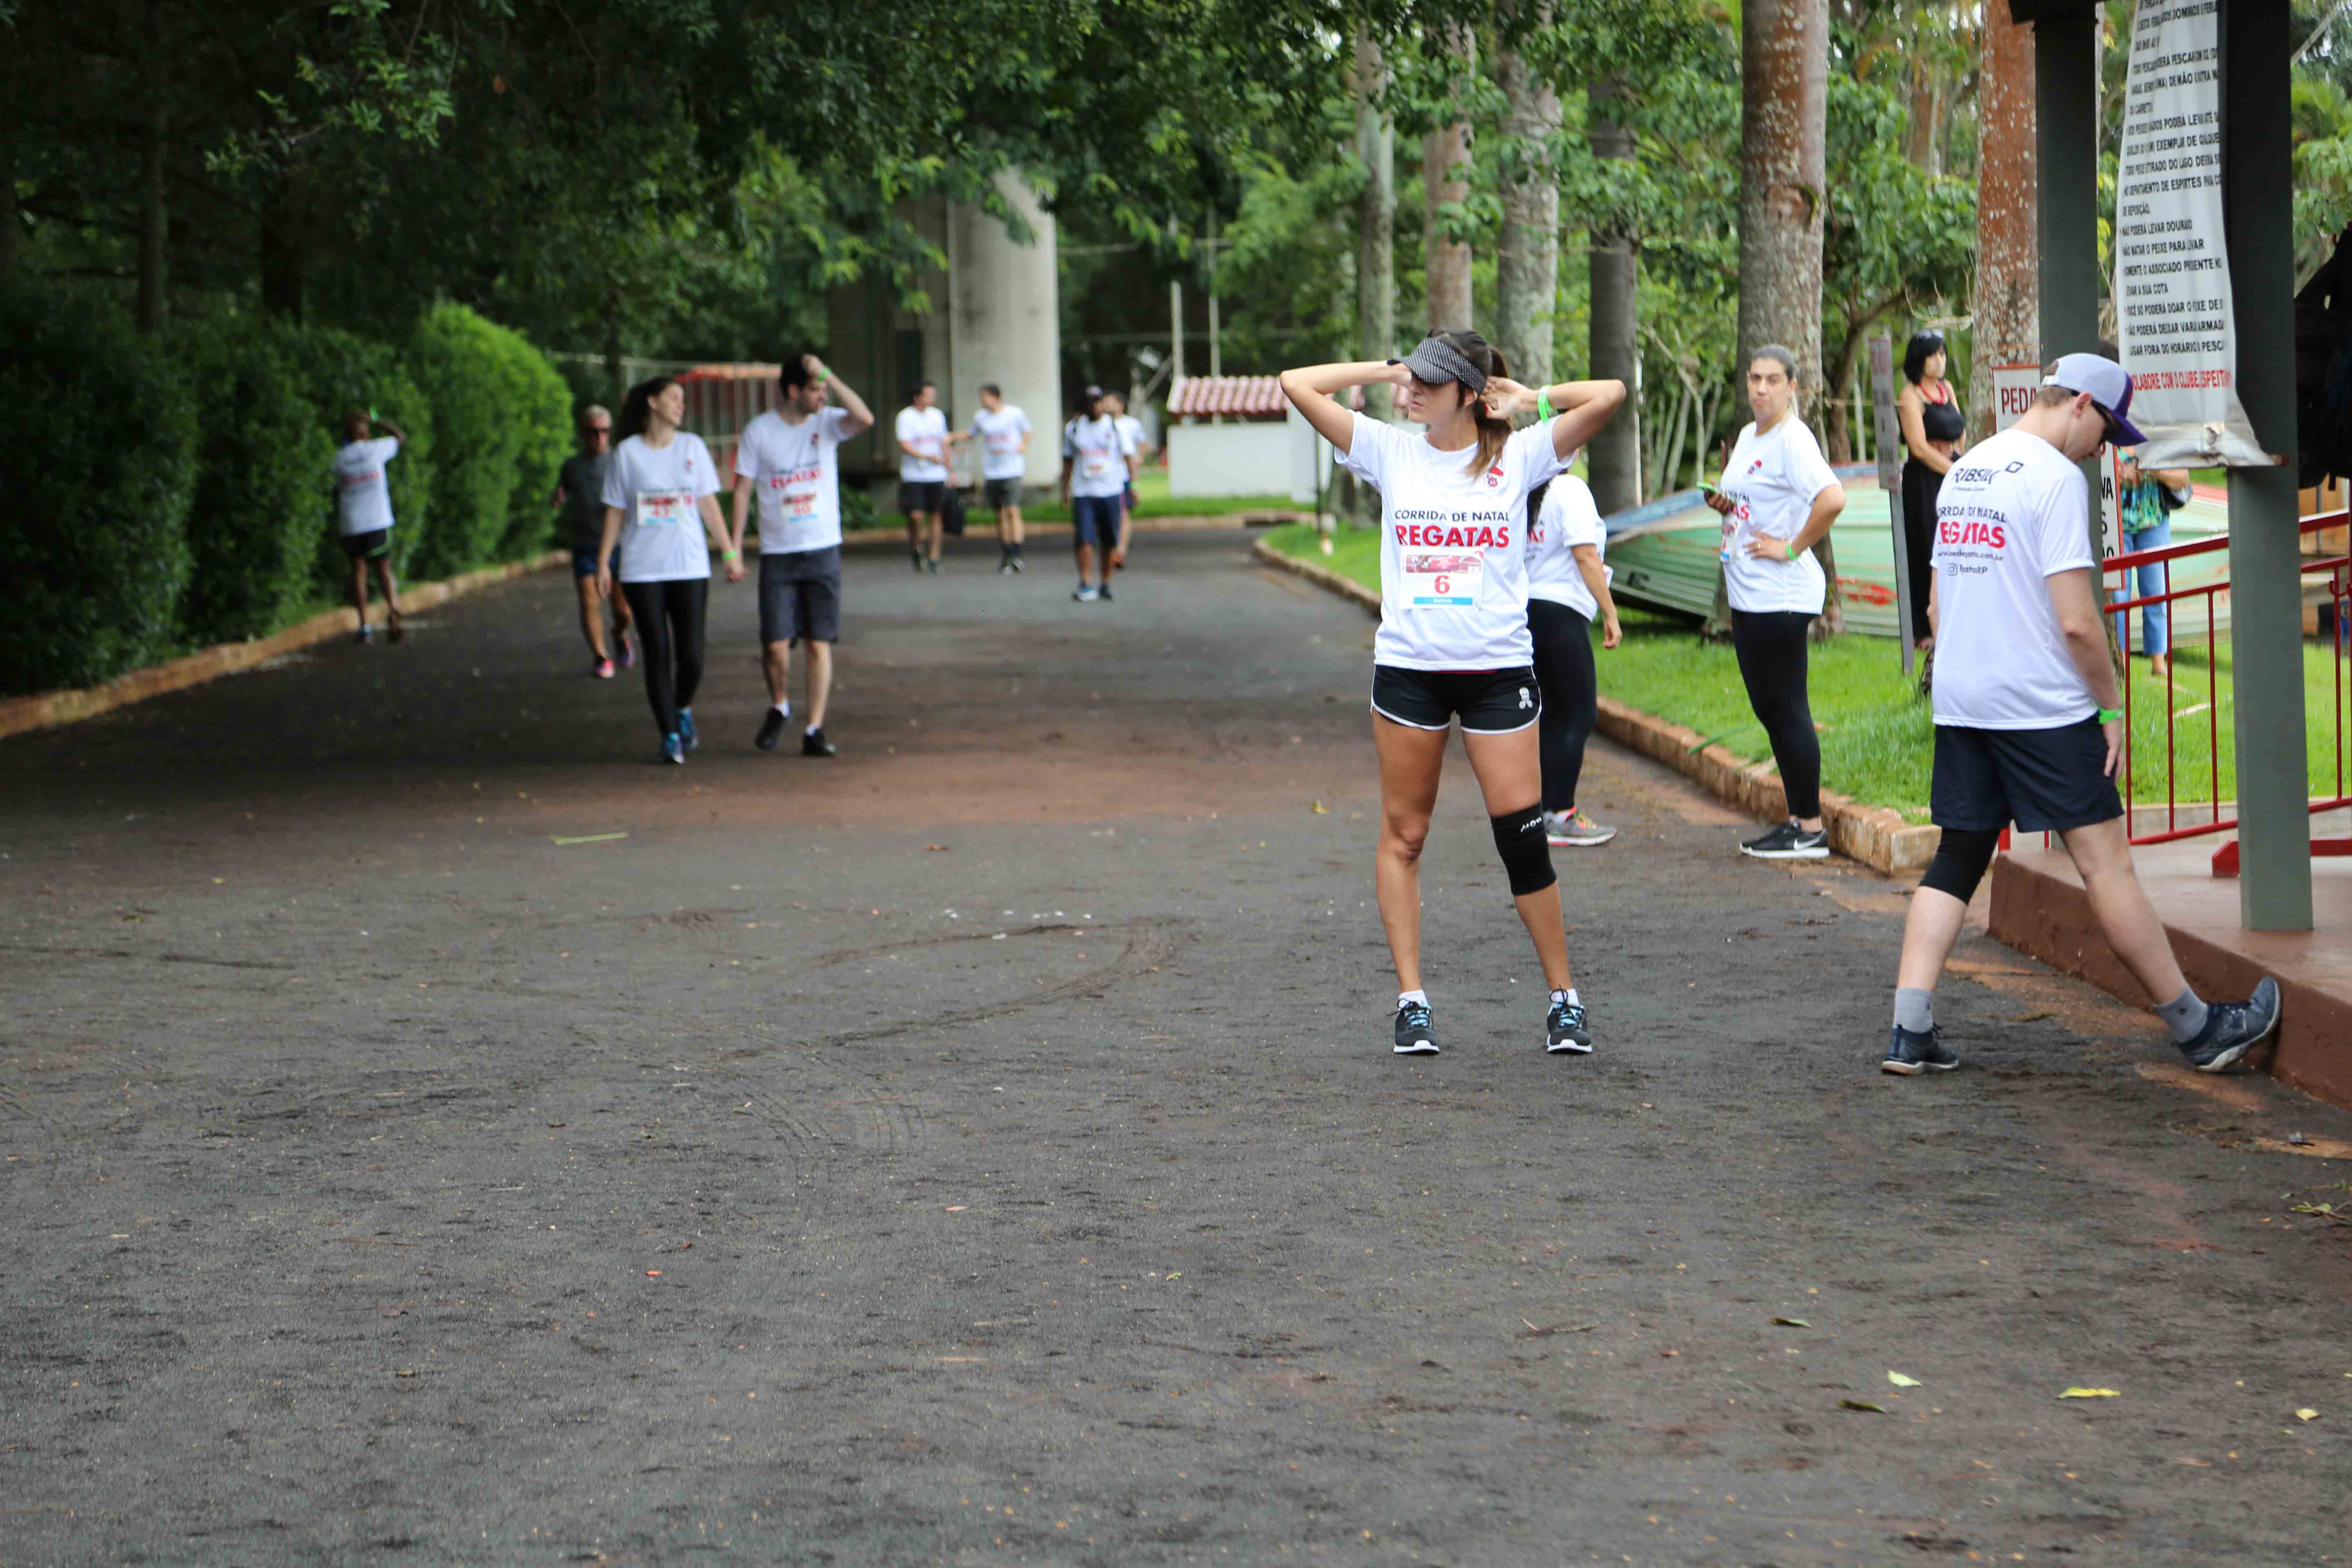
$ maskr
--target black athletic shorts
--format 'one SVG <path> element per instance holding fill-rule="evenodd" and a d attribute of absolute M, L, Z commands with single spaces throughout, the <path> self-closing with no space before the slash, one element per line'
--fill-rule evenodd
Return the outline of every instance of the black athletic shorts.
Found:
<path fill-rule="evenodd" d="M 946 481 L 921 481 L 901 480 L 899 487 L 900 511 L 908 515 L 919 513 L 937 515 L 943 510 L 946 488 Z"/>
<path fill-rule="evenodd" d="M 1018 478 L 987 479 L 984 482 L 983 505 L 991 510 L 1015 507 L 1020 504 L 1023 481 Z"/>
<path fill-rule="evenodd" d="M 1428 671 L 1376 664 L 1370 697 L 1371 710 L 1384 719 L 1416 729 L 1443 731 L 1458 714 L 1465 733 L 1508 733 L 1536 724 L 1541 713 L 1541 690 L 1532 667 L 1486 671 Z"/>
<path fill-rule="evenodd" d="M 2049 729 L 1992 730 L 1938 724 L 1936 728 L 1931 798 L 1931 818 L 1938 826 L 1961 831 L 1997 832 L 2013 822 L 2020 831 L 2061 831 L 2113 820 L 2124 813 L 2115 782 L 2104 773 L 2105 744 L 2102 727 L 2095 717 L 2075 723 Z"/>
<path fill-rule="evenodd" d="M 760 581 L 761 637 L 763 644 L 807 641 L 831 643 L 839 641 L 842 570 L 839 546 L 800 552 L 763 553 L 761 558 Z"/>
<path fill-rule="evenodd" d="M 354 561 L 385 558 L 390 552 L 389 530 L 377 530 L 341 536 L 340 544 L 347 557 Z"/>

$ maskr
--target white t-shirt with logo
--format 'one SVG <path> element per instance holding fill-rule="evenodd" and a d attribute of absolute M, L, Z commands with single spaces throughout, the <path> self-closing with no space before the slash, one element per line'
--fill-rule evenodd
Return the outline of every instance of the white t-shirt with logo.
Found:
<path fill-rule="evenodd" d="M 1529 666 L 1534 655 L 1527 618 L 1528 590 L 1524 521 L 1527 493 L 1567 467 L 1555 453 L 1551 424 L 1539 423 L 1512 434 L 1491 466 L 1467 472 L 1474 450 L 1440 451 L 1418 426 L 1394 426 L 1357 412 L 1344 466 L 1379 489 L 1382 497 L 1381 622 L 1375 642 L 1376 664 L 1413 669 L 1475 672 Z"/>
<path fill-rule="evenodd" d="M 622 553 L 621 580 L 627 583 L 709 578 L 710 572 L 707 535 L 698 499 L 719 492 L 719 471 L 700 437 L 678 430 L 665 447 L 649 447 L 642 436 L 633 436 L 620 442 L 606 475 L 604 501 L 624 512 L 618 542 Z"/>
<path fill-rule="evenodd" d="M 1118 422 L 1108 416 L 1090 419 L 1082 416 L 1070 420 L 1064 430 L 1063 456 L 1072 463 L 1070 490 L 1073 497 L 1095 498 L 1116 497 L 1121 494 L 1129 479 L 1126 459 L 1135 449 Z"/>
<path fill-rule="evenodd" d="M 392 529 L 394 521 L 384 466 L 399 452 L 400 441 L 388 437 L 349 443 L 339 448 L 332 462 L 339 491 L 339 531 L 346 537 Z"/>
<path fill-rule="evenodd" d="M 1014 479 L 1025 477 L 1026 460 L 1022 449 L 1023 439 L 1034 427 L 1022 408 L 1006 404 L 992 413 L 984 409 L 974 416 L 969 432 L 982 444 L 982 478 L 990 479 Z"/>
<path fill-rule="evenodd" d="M 1734 609 L 1749 613 L 1794 612 L 1818 616 L 1823 609 L 1827 579 L 1810 549 L 1792 562 L 1750 556 L 1746 546 L 1756 537 L 1791 540 L 1803 531 L 1812 503 L 1822 491 L 1839 482 L 1810 429 L 1790 413 L 1769 432 L 1759 436 L 1753 422 L 1743 428 L 1721 477 L 1720 488 L 1738 503 L 1723 519 L 1723 546 L 1731 555 L 1726 570 L 1728 601 Z"/>
<path fill-rule="evenodd" d="M 841 544 L 842 533 L 839 500 L 837 451 L 851 416 L 843 409 L 827 405 L 797 424 L 788 422 L 775 410 L 765 411 L 743 428 L 736 449 L 734 474 L 751 479 L 759 500 L 759 529 L 761 554 L 805 552 Z"/>
<path fill-rule="evenodd" d="M 1597 554 L 1605 552 L 1605 529 L 1588 485 L 1571 474 L 1552 479 L 1528 536 L 1527 553 L 1529 595 L 1576 610 L 1590 620 L 1598 617 L 1598 605 L 1572 553 L 1579 545 L 1591 546 Z M 1612 570 L 1603 566 L 1604 581 L 1613 580 Z"/>
<path fill-rule="evenodd" d="M 1937 614 L 1933 700 L 1935 723 L 1995 730 L 2058 728 L 2096 714 L 2097 702 L 2067 652 L 2046 584 L 2050 574 L 2094 566 L 2088 531 L 2088 488 L 2079 468 L 2042 438 L 2012 427 L 1981 442 L 1955 462 L 1939 489 L 1932 558 Z"/>
<path fill-rule="evenodd" d="M 1133 416 L 1122 415 L 1116 417 L 1115 421 L 1129 442 L 1129 449 L 1139 458 L 1144 451 L 1144 430 L 1141 421 Z"/>
<path fill-rule="evenodd" d="M 897 415 L 895 427 L 898 441 L 912 445 L 926 455 L 921 458 L 910 456 L 901 447 L 899 476 L 902 482 L 940 482 L 949 479 L 946 458 L 948 426 L 944 412 L 936 405 L 926 409 L 905 407 Z"/>

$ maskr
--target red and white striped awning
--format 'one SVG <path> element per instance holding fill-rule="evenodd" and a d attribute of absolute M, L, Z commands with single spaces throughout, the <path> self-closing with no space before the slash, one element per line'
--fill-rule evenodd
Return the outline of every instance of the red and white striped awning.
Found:
<path fill-rule="evenodd" d="M 1289 406 L 1275 376 L 1195 376 L 1178 379 L 1172 385 L 1168 405 L 1171 416 L 1222 416 L 1247 419 L 1284 418 Z M 1361 407 L 1361 388 L 1352 390 L 1348 402 L 1351 407 Z"/>

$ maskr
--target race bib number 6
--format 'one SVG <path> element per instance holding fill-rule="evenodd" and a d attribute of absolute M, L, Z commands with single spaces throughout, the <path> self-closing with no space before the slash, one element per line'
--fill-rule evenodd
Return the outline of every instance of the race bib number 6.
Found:
<path fill-rule="evenodd" d="M 692 497 L 683 492 L 642 492 L 636 498 L 635 521 L 638 527 L 670 527 L 685 523 L 694 512 L 694 501 Z"/>
<path fill-rule="evenodd" d="M 1410 551 L 1402 556 L 1402 605 L 1409 609 L 1475 607 L 1478 602 L 1485 563 L 1484 553 L 1429 553 Z"/>

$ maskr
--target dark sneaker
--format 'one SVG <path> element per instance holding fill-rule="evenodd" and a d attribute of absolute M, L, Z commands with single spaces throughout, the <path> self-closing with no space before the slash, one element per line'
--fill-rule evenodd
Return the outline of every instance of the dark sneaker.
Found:
<path fill-rule="evenodd" d="M 667 763 L 682 765 L 685 761 L 685 748 L 678 734 L 671 734 L 665 737 L 662 744 L 661 760 Z"/>
<path fill-rule="evenodd" d="M 939 575 L 940 568 L 938 558 L 927 558 L 924 568 L 929 574 Z"/>
<path fill-rule="evenodd" d="M 755 738 L 755 746 L 763 751 L 774 750 L 786 726 L 788 716 L 772 706 L 762 721 Z"/>
<path fill-rule="evenodd" d="M 1560 998 L 1552 1003 L 1547 1020 L 1547 1053 L 1551 1054 L 1591 1054 L 1593 1049 L 1585 1010 L 1581 1005 Z"/>
<path fill-rule="evenodd" d="M 403 618 L 398 611 L 394 611 L 389 614 L 388 627 L 388 641 L 394 644 L 402 643 L 405 635 Z"/>
<path fill-rule="evenodd" d="M 1013 574 L 1016 569 L 1012 557 L 1008 554 L 1003 558 L 997 570 L 999 574 Z"/>
<path fill-rule="evenodd" d="M 1110 580 L 1107 574 L 1099 588 L 1098 593 L 1099 599 L 1104 602 L 1110 602 L 1114 600 L 1114 595 Z"/>
<path fill-rule="evenodd" d="M 1924 1033 L 1912 1032 L 1896 1026 L 1892 1028 L 1890 1042 L 1881 1066 L 1884 1072 L 1913 1077 L 1926 1071 L 1949 1071 L 1960 1066 L 1960 1058 L 1941 1044 L 1939 1026 Z"/>
<path fill-rule="evenodd" d="M 637 661 L 637 650 L 633 634 L 625 632 L 620 636 L 620 653 L 618 663 L 621 669 L 634 668 Z"/>
<path fill-rule="evenodd" d="M 1025 557 L 1016 549 L 1011 562 L 1013 571 L 1016 573 L 1025 572 Z"/>
<path fill-rule="evenodd" d="M 913 571 L 920 574 L 924 569 L 924 557 L 919 549 L 910 550 L 910 564 Z"/>
<path fill-rule="evenodd" d="M 1440 1053 L 1431 1028 L 1431 1011 L 1425 1004 L 1409 1003 L 1400 1007 L 1395 1017 L 1393 1054 L 1403 1056 L 1433 1056 Z"/>
<path fill-rule="evenodd" d="M 1098 592 L 1092 584 L 1081 582 L 1071 596 L 1079 603 L 1091 603 L 1096 601 L 1098 596 Z"/>
<path fill-rule="evenodd" d="M 373 629 L 372 626 L 362 623 L 355 632 L 352 639 L 355 643 L 367 644 L 372 643 L 373 636 Z"/>
<path fill-rule="evenodd" d="M 696 724 L 690 709 L 680 709 L 679 713 L 679 724 L 678 736 L 687 750 L 690 751 L 698 747 L 698 736 Z"/>
<path fill-rule="evenodd" d="M 1830 852 L 1825 831 L 1807 832 L 1794 819 L 1790 819 L 1757 838 L 1741 844 L 1742 853 L 1756 858 L 1770 859 L 1817 859 L 1828 858 Z"/>
<path fill-rule="evenodd" d="M 803 755 L 809 757 L 834 757 L 838 750 L 825 736 L 821 728 L 815 731 L 804 731 L 802 746 Z"/>
<path fill-rule="evenodd" d="M 2197 1071 L 2218 1074 L 2240 1068 L 2245 1056 L 2275 1031 L 2281 1017 L 2281 998 L 2275 980 L 2266 977 L 2259 983 L 2250 999 L 2242 1003 L 2217 1002 L 2210 1004 L 2208 1022 L 2200 1035 L 2179 1047 Z"/>

